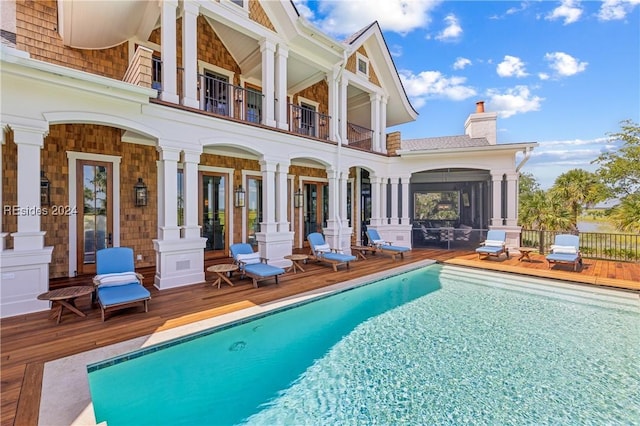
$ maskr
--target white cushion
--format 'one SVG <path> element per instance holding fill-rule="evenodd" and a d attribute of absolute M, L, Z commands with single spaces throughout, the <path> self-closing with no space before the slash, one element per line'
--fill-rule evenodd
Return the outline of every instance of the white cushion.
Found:
<path fill-rule="evenodd" d="M 564 254 L 576 254 L 577 252 L 576 247 L 574 246 L 566 246 L 552 245 L 551 248 L 553 252 L 553 253 Z"/>
<path fill-rule="evenodd" d="M 255 253 L 245 254 L 238 254 L 237 256 L 237 260 L 246 264 L 251 264 L 260 263 L 261 261 L 260 257 L 260 253 L 256 252 Z"/>
<path fill-rule="evenodd" d="M 496 240 L 486 240 L 484 245 L 487 246 L 496 247 L 500 247 L 504 245 L 504 241 Z"/>
<path fill-rule="evenodd" d="M 382 239 L 375 239 L 377 240 L 372 240 L 372 243 L 375 245 L 382 245 L 386 243 L 386 241 Z"/>
<path fill-rule="evenodd" d="M 133 272 L 125 272 L 121 273 L 116 273 L 96 275 L 94 278 L 94 281 L 98 282 L 98 285 L 103 287 L 116 286 L 139 282 L 137 275 Z"/>
<path fill-rule="evenodd" d="M 331 250 L 329 244 L 321 244 L 323 245 L 319 245 L 315 246 L 315 252 L 323 253 L 330 252 Z"/>

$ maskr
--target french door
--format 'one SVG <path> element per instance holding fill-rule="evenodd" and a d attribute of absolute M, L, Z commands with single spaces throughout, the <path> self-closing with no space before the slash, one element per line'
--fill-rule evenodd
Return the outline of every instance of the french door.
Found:
<path fill-rule="evenodd" d="M 226 193 L 226 176 L 222 174 L 200 172 L 200 205 L 201 231 L 202 237 L 207 239 L 205 247 L 205 258 L 220 257 L 226 255 L 227 251 L 226 230 L 227 226 L 227 205 L 228 201 Z"/>
<path fill-rule="evenodd" d="M 303 187 L 304 201 L 303 205 L 304 225 L 304 233 L 305 245 L 307 244 L 306 239 L 307 235 L 314 232 L 321 232 L 326 225 L 326 221 L 328 214 L 328 186 L 326 183 L 312 182 L 304 182 Z"/>
<path fill-rule="evenodd" d="M 84 160 L 79 160 L 77 164 L 76 174 L 77 178 L 77 191 L 76 198 L 78 206 L 83 206 L 78 210 L 77 223 L 77 256 L 78 274 L 96 274 L 96 252 L 101 249 L 111 247 L 113 243 L 113 217 L 112 188 L 112 163 Z"/>
<path fill-rule="evenodd" d="M 252 245 L 256 246 L 257 244 L 256 233 L 260 231 L 260 224 L 263 220 L 263 209 L 262 186 L 262 179 L 259 177 L 247 177 L 247 199 L 246 210 L 247 214 L 246 227 L 247 242 Z"/>

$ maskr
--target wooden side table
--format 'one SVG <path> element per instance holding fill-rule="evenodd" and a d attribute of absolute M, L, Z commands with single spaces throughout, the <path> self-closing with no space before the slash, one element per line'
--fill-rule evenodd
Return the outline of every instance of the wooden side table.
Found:
<path fill-rule="evenodd" d="M 351 246 L 351 250 L 359 257 L 364 260 L 366 260 L 366 254 L 370 252 L 370 253 L 374 254 L 376 251 L 376 247 L 372 246 L 361 246 L 353 245 L 355 246 Z"/>
<path fill-rule="evenodd" d="M 520 256 L 517 261 L 522 261 L 526 260 L 530 262 L 533 260 L 530 258 L 530 254 L 537 251 L 537 249 L 536 248 L 528 247 L 519 247 L 518 250 L 520 252 Z"/>
<path fill-rule="evenodd" d="M 79 297 L 91 294 L 95 291 L 95 286 L 72 286 L 53 290 L 43 293 L 37 296 L 37 300 L 46 300 L 52 302 L 50 319 L 57 318 L 56 324 L 60 323 L 63 310 L 66 308 L 81 317 L 86 317 L 86 314 L 78 309 L 75 305 L 75 299 Z"/>
<path fill-rule="evenodd" d="M 207 268 L 207 272 L 213 272 L 217 275 L 217 279 L 212 283 L 212 286 L 216 286 L 216 284 L 219 289 L 223 280 L 225 282 L 233 287 L 234 285 L 226 276 L 227 273 L 233 272 L 239 270 L 238 265 L 234 264 L 217 264 L 219 265 L 214 265 Z"/>
<path fill-rule="evenodd" d="M 310 257 L 308 255 L 304 254 L 293 254 L 291 255 L 284 256 L 285 259 L 288 259 L 292 261 L 292 266 L 288 269 L 288 273 L 289 271 L 293 271 L 294 274 L 298 272 L 296 271 L 299 270 L 302 272 L 305 272 L 304 268 L 300 264 L 304 262 Z"/>

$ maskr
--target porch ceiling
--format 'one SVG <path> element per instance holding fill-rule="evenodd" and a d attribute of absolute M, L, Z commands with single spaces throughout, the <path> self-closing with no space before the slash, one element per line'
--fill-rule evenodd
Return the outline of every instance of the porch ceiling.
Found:
<path fill-rule="evenodd" d="M 65 45 L 83 49 L 100 49 L 109 48 L 120 44 L 133 37 L 146 40 L 158 22 L 160 15 L 160 8 L 157 2 L 144 0 L 122 1 L 98 0 L 89 1 L 83 0 L 65 0 L 58 1 L 59 25 L 59 32 Z"/>
<path fill-rule="evenodd" d="M 243 77 L 258 83 L 262 80 L 262 56 L 259 41 L 252 37 L 222 22 L 216 21 L 207 16 L 209 23 L 236 62 L 240 66 Z M 293 51 L 288 54 L 287 65 L 287 93 L 295 93 L 312 85 L 325 78 L 325 73 L 318 70 L 318 66 L 305 57 Z"/>

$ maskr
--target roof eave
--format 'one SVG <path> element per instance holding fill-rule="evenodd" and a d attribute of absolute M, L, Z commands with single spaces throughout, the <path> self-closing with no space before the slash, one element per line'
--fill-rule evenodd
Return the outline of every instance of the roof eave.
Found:
<path fill-rule="evenodd" d="M 481 152 L 510 151 L 516 153 L 528 149 L 534 148 L 540 145 L 536 142 L 529 142 L 525 143 L 501 144 L 494 145 L 469 147 L 434 149 L 412 150 L 397 150 L 396 153 L 402 157 L 447 154 L 458 153 Z"/>

